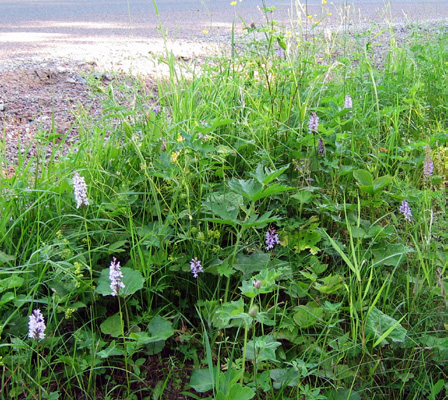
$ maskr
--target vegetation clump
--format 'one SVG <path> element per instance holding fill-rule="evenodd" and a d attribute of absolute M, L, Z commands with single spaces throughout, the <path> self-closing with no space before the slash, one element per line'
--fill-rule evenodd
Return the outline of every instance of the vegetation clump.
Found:
<path fill-rule="evenodd" d="M 0 180 L 0 288 L 2 395 L 12 399 L 165 399 L 183 398 L 244 399 L 441 399 L 448 395 L 447 247 L 446 188 L 448 180 L 447 85 L 448 36 L 445 30 L 411 33 L 404 47 L 398 48 L 393 36 L 380 64 L 372 51 L 373 33 L 310 35 L 287 32 L 268 19 L 265 27 L 248 26 L 244 51 L 233 45 L 232 56 L 217 57 L 201 67 L 166 57 L 171 73 L 169 79 L 158 82 L 157 96 L 144 90 L 138 78 L 130 85 L 91 83 L 104 94 L 105 110 L 101 120 L 80 119 L 81 136 L 77 148 L 58 158 L 38 158 L 17 168 L 14 176 Z"/>

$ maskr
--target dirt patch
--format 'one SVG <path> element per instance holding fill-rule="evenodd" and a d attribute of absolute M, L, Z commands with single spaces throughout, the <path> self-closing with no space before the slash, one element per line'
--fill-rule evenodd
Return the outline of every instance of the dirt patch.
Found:
<path fill-rule="evenodd" d="M 36 65 L 36 69 L 20 70 L 3 72 L 0 84 L 0 130 L 2 135 L 3 149 L 3 176 L 9 176 L 14 173 L 14 169 L 20 159 L 28 159 L 37 154 L 40 145 L 45 144 L 47 154 L 50 154 L 54 145 L 63 139 L 67 147 L 76 140 L 78 129 L 76 122 L 79 113 L 84 111 L 93 116 L 101 114 L 101 106 L 99 97 L 92 94 L 88 87 L 86 78 L 94 74 L 93 65 L 83 64 L 74 68 L 54 67 L 47 65 Z M 98 79 L 108 79 L 106 75 L 98 75 Z"/>

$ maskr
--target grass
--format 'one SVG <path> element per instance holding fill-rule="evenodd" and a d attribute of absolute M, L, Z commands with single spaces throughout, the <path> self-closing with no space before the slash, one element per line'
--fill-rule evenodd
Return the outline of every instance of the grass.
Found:
<path fill-rule="evenodd" d="M 397 46 L 392 27 L 379 33 L 371 29 L 350 36 L 345 29 L 324 38 L 313 31 L 291 34 L 268 18 L 267 26 L 247 28 L 248 41 L 233 48 L 232 56 L 215 57 L 203 66 L 175 61 L 168 53 L 165 60 L 172 74 L 158 82 L 157 92 L 148 92 L 137 77 L 131 86 L 116 80 L 108 86 L 91 85 L 104 96 L 104 116 L 98 121 L 80 115 L 80 142 L 66 155 L 31 160 L 20 159 L 14 176 L 0 180 L 1 397 L 13 399 L 169 399 L 180 398 L 249 399 L 442 399 L 448 395 L 446 186 L 448 181 L 447 126 L 447 30 L 411 28 L 407 43 Z M 44 340 L 28 336 L 29 316 L 39 308 L 46 324 Z M 75 171 L 85 180 L 88 203 L 77 207 L 73 185 Z M 109 268 L 114 257 L 120 263 L 123 286 L 110 285 Z M 391 36 L 379 55 L 374 43 L 387 34 Z M 401 211 L 408 204 L 412 215 Z M 309 125 L 312 114 L 319 120 Z"/>

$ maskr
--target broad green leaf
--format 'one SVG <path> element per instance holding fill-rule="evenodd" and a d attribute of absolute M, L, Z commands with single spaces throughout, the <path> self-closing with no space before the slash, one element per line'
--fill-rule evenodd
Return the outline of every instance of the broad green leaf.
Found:
<path fill-rule="evenodd" d="M 404 342 L 408 331 L 400 325 L 400 321 L 398 321 L 379 310 L 374 306 L 368 314 L 365 329 L 366 336 L 376 340 L 374 346 L 387 344 L 386 339 L 389 339 L 395 342 Z"/>
<path fill-rule="evenodd" d="M 293 316 L 294 321 L 298 325 L 300 329 L 305 329 L 314 325 L 320 322 L 324 316 L 324 312 L 322 308 L 317 306 L 315 303 L 309 303 L 307 304 L 296 307 L 296 311 Z"/>
<path fill-rule="evenodd" d="M 24 281 L 25 280 L 16 274 L 12 274 L 14 275 L 11 275 L 7 278 L 0 280 L 0 293 L 7 290 L 20 287 L 23 285 Z"/>
<path fill-rule="evenodd" d="M 386 176 L 379 177 L 373 181 L 373 189 L 375 195 L 377 193 L 387 186 L 392 182 L 392 177 L 388 175 L 384 175 Z"/>
<path fill-rule="evenodd" d="M 165 340 L 174 335 L 174 330 L 172 327 L 172 323 L 157 315 L 151 322 L 148 327 L 148 330 L 151 334 L 153 338 L 157 338 L 159 340 Z"/>
<path fill-rule="evenodd" d="M 248 256 L 243 255 L 241 253 L 237 255 L 235 263 L 233 266 L 234 269 L 241 271 L 243 275 L 242 279 L 248 279 L 255 272 L 261 271 L 266 268 L 268 264 L 271 256 L 267 253 L 261 252 L 256 252 Z"/>
<path fill-rule="evenodd" d="M 223 392 L 219 391 L 216 397 L 216 400 L 248 400 L 252 399 L 255 395 L 254 391 L 248 387 L 244 387 L 239 383 L 237 383 L 232 386 L 231 387 L 227 394 L 224 394 Z"/>
<path fill-rule="evenodd" d="M 113 337 L 120 337 L 122 334 L 122 323 L 119 312 L 117 313 L 112 316 L 106 319 L 100 326 L 101 331 L 105 334 L 107 334 Z"/>
<path fill-rule="evenodd" d="M 343 280 L 341 276 L 339 275 L 330 275 L 324 278 L 320 279 L 319 278 L 319 282 L 315 284 L 315 287 L 319 292 L 327 294 L 331 294 L 336 292 L 343 288 Z"/>
<path fill-rule="evenodd" d="M 249 360 L 255 360 L 258 362 L 269 360 L 270 361 L 277 361 L 275 350 L 282 344 L 276 341 L 272 335 L 267 335 L 265 336 L 258 337 L 253 340 L 249 341 L 246 346 L 246 358 Z"/>
<path fill-rule="evenodd" d="M 446 360 L 448 360 L 448 336 L 444 334 L 444 337 L 437 337 L 425 334 L 420 339 L 423 345 L 428 346 L 433 354 L 430 358 L 439 363 L 446 363 Z"/>
<path fill-rule="evenodd" d="M 375 249 L 372 250 L 372 254 L 374 255 L 374 266 L 384 265 L 391 266 L 395 267 L 400 265 L 406 258 L 406 254 L 410 253 L 414 251 L 411 247 L 407 247 L 400 243 L 394 244 L 390 244 L 386 242 L 379 242 Z"/>
<path fill-rule="evenodd" d="M 9 255 L 1 251 L 0 252 L 0 265 L 1 265 L 8 262 L 13 261 L 15 260 L 15 256 L 11 255 Z"/>
<path fill-rule="evenodd" d="M 280 218 L 275 216 L 271 217 L 272 210 L 267 212 L 262 215 L 263 216 L 254 215 L 245 222 L 240 225 L 246 228 L 252 227 L 256 227 L 260 229 L 264 228 L 267 225 L 279 220 Z"/>
<path fill-rule="evenodd" d="M 7 303 L 15 299 L 15 297 L 14 293 L 10 292 L 7 292 L 3 294 L 0 300 L 0 306 L 2 306 Z"/>
<path fill-rule="evenodd" d="M 299 377 L 299 372 L 293 368 L 287 369 L 270 369 L 270 378 L 274 381 L 273 385 L 275 389 L 280 389 L 287 386 L 293 387 L 297 386 Z"/>
<path fill-rule="evenodd" d="M 248 314 L 244 312 L 244 301 L 241 297 L 238 301 L 234 301 L 225 303 L 220 307 L 216 311 L 214 321 L 213 321 L 216 327 L 221 328 L 233 326 L 241 326 L 245 321 L 248 325 L 253 319 Z"/>
<path fill-rule="evenodd" d="M 118 241 L 110 245 L 108 249 L 109 252 L 114 253 L 122 252 L 125 250 L 121 248 L 124 247 L 128 242 L 128 240 L 120 240 L 122 241 Z"/>
<path fill-rule="evenodd" d="M 217 381 L 216 387 L 220 389 L 223 394 L 228 394 L 230 389 L 239 382 L 242 376 L 243 371 L 239 369 L 235 368 L 231 368 L 225 372 L 218 372 L 216 381 Z"/>
<path fill-rule="evenodd" d="M 276 279 L 282 275 L 282 272 L 273 269 L 269 270 L 264 268 L 260 273 L 252 277 L 252 279 L 247 281 L 243 281 L 240 289 L 242 293 L 246 296 L 250 298 L 255 298 L 259 293 L 264 294 L 272 292 L 276 287 Z M 260 281 L 261 283 L 260 288 L 256 288 L 253 283 L 255 281 Z"/>
<path fill-rule="evenodd" d="M 373 183 L 373 178 L 369 171 L 365 170 L 358 170 L 353 172 L 353 175 L 357 181 L 358 185 L 362 191 L 364 191 L 372 195 L 374 194 Z"/>
<path fill-rule="evenodd" d="M 254 196 L 262 190 L 262 184 L 252 179 L 246 180 L 237 179 L 233 179 L 227 183 L 230 189 L 239 194 L 245 197 L 251 201 L 254 201 Z"/>
<path fill-rule="evenodd" d="M 214 222 L 231 225 L 232 226 L 236 226 L 238 223 L 238 216 L 239 210 L 233 206 L 225 203 L 225 202 L 220 203 L 214 199 L 209 200 L 211 201 L 206 201 L 201 204 L 209 211 L 207 212 L 211 214 L 219 217 L 221 219 L 213 218 L 204 218 L 204 220 Z"/>
<path fill-rule="evenodd" d="M 297 188 L 281 185 L 276 183 L 269 186 L 262 190 L 260 190 L 253 195 L 251 200 L 254 201 L 260 200 L 269 196 L 281 193 L 288 191 L 294 190 Z"/>
<path fill-rule="evenodd" d="M 251 177 L 252 176 L 259 182 L 263 185 L 267 185 L 278 177 L 289 168 L 289 164 L 277 170 L 271 171 L 269 171 L 267 175 L 265 174 L 263 166 L 260 164 L 258 164 L 255 173 L 251 173 Z"/>
<path fill-rule="evenodd" d="M 200 126 L 196 127 L 197 131 L 205 135 L 206 134 L 210 133 L 219 127 L 231 124 L 233 123 L 233 120 L 229 119 L 223 119 L 217 118 L 208 126 Z"/>
<path fill-rule="evenodd" d="M 123 356 L 125 353 L 121 346 L 116 344 L 115 341 L 112 341 L 109 346 L 109 347 L 103 350 L 98 352 L 97 354 L 100 358 L 105 359 L 111 356 Z"/>
<path fill-rule="evenodd" d="M 301 203 L 303 204 L 307 204 L 311 202 L 314 196 L 312 192 L 306 190 L 302 190 L 300 191 L 294 195 L 291 196 L 291 198 L 293 198 L 297 200 Z"/>
<path fill-rule="evenodd" d="M 333 389 L 326 393 L 328 400 L 361 400 L 361 396 L 355 391 L 350 389 L 339 388 L 337 389 Z"/>
<path fill-rule="evenodd" d="M 134 270 L 130 268 L 124 267 L 121 270 L 123 274 L 123 282 L 125 286 L 124 288 L 120 288 L 119 295 L 122 296 L 128 296 L 133 294 L 139 290 L 143 288 L 144 279 L 140 271 Z M 101 274 L 98 280 L 98 285 L 96 289 L 96 292 L 104 296 L 112 295 L 112 290 L 110 287 L 109 268 L 107 268 L 102 270 Z"/>
<path fill-rule="evenodd" d="M 196 392 L 203 393 L 213 389 L 216 377 L 217 367 L 213 367 L 213 369 L 200 369 L 194 370 L 191 376 L 190 381 L 190 385 Z"/>

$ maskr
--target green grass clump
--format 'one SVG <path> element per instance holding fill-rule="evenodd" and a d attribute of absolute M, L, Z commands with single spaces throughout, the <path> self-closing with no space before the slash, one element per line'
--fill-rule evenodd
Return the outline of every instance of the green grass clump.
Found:
<path fill-rule="evenodd" d="M 246 42 L 244 49 L 209 61 L 205 66 L 178 64 L 168 55 L 169 78 L 158 82 L 157 94 L 145 91 L 138 78 L 130 85 L 96 86 L 104 94 L 105 108 L 102 120 L 81 119 L 78 147 L 51 159 L 22 160 L 13 177 L 1 179 L 0 213 L 1 376 L 4 398 L 169 399 L 183 394 L 191 398 L 242 399 L 441 399 L 448 394 L 447 247 L 446 192 L 447 178 L 447 34 L 443 30 L 430 32 L 430 40 L 415 31 L 401 48 L 392 37 L 380 60 L 372 51 L 373 33 L 333 35 L 332 42 L 315 36 L 289 36 L 273 24 L 266 28 L 248 27 L 248 34 L 263 34 L 265 39 Z M 46 325 L 44 340 L 28 337 L 29 317 L 36 308 L 42 311 Z M 75 172 L 85 179 L 88 203 L 77 207 L 72 187 Z M 110 287 L 109 265 L 120 262 L 122 286 Z"/>

